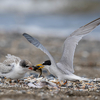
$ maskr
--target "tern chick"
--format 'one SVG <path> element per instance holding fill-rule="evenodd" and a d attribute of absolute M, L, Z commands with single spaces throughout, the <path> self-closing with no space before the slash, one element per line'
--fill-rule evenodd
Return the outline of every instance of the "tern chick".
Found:
<path fill-rule="evenodd" d="M 21 60 L 20 58 L 10 54 L 9 53 L 6 57 L 7 59 L 3 61 L 5 62 L 1 63 L 0 64 L 0 76 L 1 76 L 12 79 L 18 79 L 23 78 L 26 73 L 27 72 L 31 70 L 32 70 L 32 65 L 30 61 L 26 60 Z"/>

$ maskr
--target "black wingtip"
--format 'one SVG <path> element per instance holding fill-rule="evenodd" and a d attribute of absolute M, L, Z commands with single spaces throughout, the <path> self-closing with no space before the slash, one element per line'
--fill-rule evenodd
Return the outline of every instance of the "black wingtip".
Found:
<path fill-rule="evenodd" d="M 26 33 L 23 33 L 23 36 L 31 43 L 37 47 L 41 44 L 40 43 L 38 40 Z"/>
<path fill-rule="evenodd" d="M 28 33 L 23 33 L 23 36 L 27 34 Z"/>
<path fill-rule="evenodd" d="M 30 34 L 25 33 L 21 34 L 31 43 L 31 41 L 27 38 L 32 36 L 28 35 Z M 29 37 L 27 37 L 27 36 L 28 36 Z"/>

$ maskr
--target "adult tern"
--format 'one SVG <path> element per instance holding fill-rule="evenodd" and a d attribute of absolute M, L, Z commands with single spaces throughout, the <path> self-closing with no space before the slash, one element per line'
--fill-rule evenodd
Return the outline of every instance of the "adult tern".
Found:
<path fill-rule="evenodd" d="M 56 64 L 53 58 L 46 48 L 35 38 L 25 33 L 23 33 L 23 35 L 28 41 L 41 50 L 45 53 L 46 53 L 50 60 L 48 60 L 44 62 L 41 64 L 36 65 L 38 69 L 46 68 L 50 73 L 57 77 L 58 77 L 59 81 L 70 80 L 68 81 L 83 80 L 88 81 L 88 78 L 84 78 L 76 75 L 74 74 L 73 63 L 74 54 L 76 46 L 78 43 L 82 38 L 84 36 L 90 32 L 97 26 L 100 24 L 100 18 L 96 19 L 89 23 L 81 27 L 68 36 L 64 42 L 64 44 L 63 53 L 61 58 L 59 62 L 57 63 Z"/>

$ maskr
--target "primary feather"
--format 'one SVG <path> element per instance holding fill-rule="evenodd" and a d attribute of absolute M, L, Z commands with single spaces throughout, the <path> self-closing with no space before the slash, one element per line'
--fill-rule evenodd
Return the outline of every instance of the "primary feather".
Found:
<path fill-rule="evenodd" d="M 56 67 L 56 66 L 55 62 L 53 58 L 46 48 L 35 38 L 31 36 L 26 33 L 23 33 L 23 36 L 31 43 L 42 51 L 46 54 L 47 54 L 50 59 L 52 64 L 54 64 L 54 67 Z"/>
<path fill-rule="evenodd" d="M 84 36 L 88 33 L 92 31 L 94 28 L 100 24 L 100 18 L 97 19 L 81 27 L 68 36 L 64 43 L 63 53 L 61 59 L 59 63 L 57 64 L 60 69 L 61 69 L 66 73 L 68 72 L 65 70 L 71 71 L 69 72 L 74 73 L 73 64 L 73 60 L 76 46 L 78 43 L 82 38 Z"/>

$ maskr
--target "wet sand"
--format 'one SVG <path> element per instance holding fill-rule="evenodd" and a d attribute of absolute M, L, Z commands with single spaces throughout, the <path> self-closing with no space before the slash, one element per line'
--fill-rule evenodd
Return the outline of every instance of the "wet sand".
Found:
<path fill-rule="evenodd" d="M 81 91 L 74 91 L 68 92 L 68 88 L 66 89 L 60 89 L 59 91 L 55 90 L 51 90 L 47 88 L 38 89 L 17 87 L 5 88 L 0 86 L 0 100 L 52 100 L 50 99 L 63 100 L 67 99 L 70 100 L 92 100 L 96 99 L 99 100 L 100 98 L 100 92 L 98 91 L 87 92 Z M 90 78 L 99 78 L 100 76 L 100 42 L 98 41 L 93 41 L 81 40 L 78 45 L 75 52 L 74 64 L 75 72 L 76 75 L 82 76 Z M 7 54 L 11 54 L 19 57 L 23 59 L 27 59 L 29 60 L 35 65 L 44 61 L 48 59 L 48 57 L 41 51 L 28 42 L 21 34 L 17 34 L 17 33 L 15 34 L 9 34 L 3 35 L 5 34 L 0 34 L 0 62 L 2 62 Z M 41 37 L 33 36 L 35 37 L 45 46 L 54 58 L 57 63 L 60 60 L 62 52 L 63 49 L 61 48 L 65 39 L 65 38 L 44 37 Z M 50 73 L 45 73 L 48 74 Z M 54 92 L 51 92 L 52 91 Z"/>

